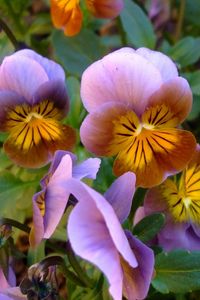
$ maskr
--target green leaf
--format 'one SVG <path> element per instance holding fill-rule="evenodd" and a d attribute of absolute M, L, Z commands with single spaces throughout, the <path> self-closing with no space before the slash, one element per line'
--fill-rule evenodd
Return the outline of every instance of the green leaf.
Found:
<path fill-rule="evenodd" d="M 55 53 L 56 56 L 63 66 L 68 73 L 78 76 L 80 76 L 85 69 L 92 63 L 102 57 L 105 53 L 105 49 L 101 43 L 101 39 L 95 34 L 91 31 L 87 29 L 83 29 L 80 34 L 74 37 L 66 37 L 62 31 L 54 31 L 52 37 L 52 42 Z"/>
<path fill-rule="evenodd" d="M 122 25 L 127 35 L 128 41 L 130 43 L 134 46 L 137 47 L 145 46 L 150 48 L 154 48 L 155 46 L 156 41 L 156 37 L 154 33 L 152 25 L 148 18 L 139 6 L 130 0 L 125 0 L 125 6 L 120 16 L 122 23 Z"/>
<path fill-rule="evenodd" d="M 137 236 L 141 241 L 146 242 L 152 239 L 160 230 L 163 226 L 165 221 L 165 218 L 163 214 L 159 213 L 154 213 L 156 214 L 152 214 L 144 218 L 138 223 L 137 223 L 133 229 L 133 234 Z"/>
<path fill-rule="evenodd" d="M 70 124 L 73 127 L 79 129 L 82 122 L 85 115 L 85 111 L 82 104 L 80 97 L 80 81 L 76 78 L 71 76 L 67 78 L 67 83 L 70 101 L 70 110 L 68 115 L 66 119 Z"/>
<path fill-rule="evenodd" d="M 175 250 L 168 253 L 162 253 L 157 255 L 155 264 L 156 276 L 152 283 L 155 289 L 162 293 L 174 292 L 175 293 L 185 293 L 196 290 L 200 290 L 200 251 L 189 252 L 185 250 Z"/>
<path fill-rule="evenodd" d="M 173 60 L 175 60 L 179 65 L 180 63 L 180 67 L 185 67 L 197 62 L 200 57 L 200 50 L 199 52 L 200 46 L 200 38 L 196 38 L 190 37 L 188 36 L 179 41 L 169 50 L 168 55 L 170 55 Z"/>
<path fill-rule="evenodd" d="M 184 73 L 180 75 L 184 77 L 188 80 L 193 93 L 194 94 L 200 96 L 200 70 L 190 73 Z"/>

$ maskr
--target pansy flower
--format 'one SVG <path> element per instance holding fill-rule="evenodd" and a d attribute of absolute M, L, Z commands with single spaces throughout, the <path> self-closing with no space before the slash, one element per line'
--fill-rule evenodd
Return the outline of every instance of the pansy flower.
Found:
<path fill-rule="evenodd" d="M 70 36 L 76 35 L 80 31 L 82 24 L 83 15 L 80 6 L 80 0 L 51 0 L 51 14 L 53 23 L 56 28 L 60 28 L 64 30 L 65 35 Z M 113 18 L 117 16 L 121 11 L 123 7 L 123 0 L 85 0 L 87 8 L 95 17 L 102 18 Z"/>
<path fill-rule="evenodd" d="M 199 145 L 192 159 L 182 173 L 179 179 L 176 178 L 168 179 L 159 186 L 151 189 L 147 192 L 144 203 L 143 211 L 143 215 L 147 215 L 156 212 L 163 212 L 166 216 L 166 223 L 164 227 L 158 234 L 158 243 L 167 251 L 176 248 L 184 248 L 190 250 L 200 250 L 200 148 Z"/>
<path fill-rule="evenodd" d="M 87 68 L 83 74 L 81 85 L 81 94 L 83 103 L 89 114 L 83 122 L 80 131 L 81 139 L 86 148 L 97 155 L 104 156 L 116 156 L 113 168 L 114 173 L 118 176 L 128 171 L 136 173 L 136 186 L 149 187 L 160 184 L 168 175 L 177 173 L 185 167 L 193 155 L 196 145 L 195 137 L 190 132 L 177 128 L 183 121 L 190 111 L 192 103 L 192 93 L 186 80 L 178 75 L 175 64 L 166 56 L 162 53 L 141 48 L 136 51 L 130 48 L 123 48 L 104 57 Z"/>
<path fill-rule="evenodd" d="M 128 231 L 124 231 L 121 224 L 128 216 L 130 209 L 135 188 L 135 174 L 128 172 L 117 179 L 103 196 L 82 182 L 75 179 L 70 179 L 65 183 L 70 193 L 74 195 L 78 202 L 70 214 L 68 222 L 68 236 L 72 247 L 76 254 L 97 266 L 104 274 L 107 278 L 110 286 L 109 291 L 114 300 L 122 300 L 122 293 L 128 300 L 144 299 L 147 294 L 153 273 L 154 259 L 153 251 L 136 238 Z"/>
<path fill-rule="evenodd" d="M 31 246 L 35 246 L 39 244 L 43 238 L 48 239 L 52 235 L 56 228 L 63 214 L 67 204 L 69 196 L 69 193 L 65 186 L 65 182 L 69 179 L 73 177 L 79 180 L 83 178 L 88 178 L 95 179 L 100 165 L 100 159 L 96 158 L 90 158 L 82 162 L 83 163 L 76 164 L 76 159 L 75 155 L 65 151 L 56 151 L 54 158 L 51 165 L 48 173 L 41 181 L 41 186 L 42 190 L 34 195 L 32 200 L 33 204 L 33 225 L 30 236 L 30 242 Z"/>
<path fill-rule="evenodd" d="M 69 126 L 60 124 L 60 121 L 67 113 L 69 106 L 69 101 L 65 86 L 65 74 L 62 68 L 56 63 L 39 55 L 31 50 L 21 50 L 5 58 L 0 67 L 0 131 L 8 132 L 8 137 L 4 144 L 4 149 L 11 160 L 23 167 L 35 168 L 44 165 L 50 161 L 55 151 L 59 149 L 70 150 L 73 146 L 75 142 L 75 131 Z"/>

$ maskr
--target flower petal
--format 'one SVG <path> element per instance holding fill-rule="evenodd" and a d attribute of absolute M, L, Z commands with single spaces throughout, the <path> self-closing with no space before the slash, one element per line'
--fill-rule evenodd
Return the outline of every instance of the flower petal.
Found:
<path fill-rule="evenodd" d="M 66 84 L 62 81 L 58 80 L 53 80 L 46 82 L 40 86 L 36 92 L 33 96 L 33 104 L 37 104 L 40 103 L 45 100 L 49 100 L 49 101 L 54 103 L 54 107 L 58 108 L 60 112 L 60 119 L 62 119 L 67 113 L 69 109 L 69 99 L 65 85 Z"/>
<path fill-rule="evenodd" d="M 148 130 L 145 134 L 146 138 L 141 137 L 134 146 L 129 149 L 129 153 L 127 155 L 127 148 L 119 153 L 114 163 L 113 169 L 114 173 L 118 176 L 128 171 L 133 171 L 136 175 L 136 185 L 143 187 L 152 187 L 159 184 L 165 180 L 167 176 L 177 173 L 184 169 L 192 157 L 196 147 L 196 141 L 193 135 L 189 132 L 182 130 L 168 128 L 170 129 L 156 130 L 152 131 Z M 135 148 L 137 145 L 137 152 Z"/>
<path fill-rule="evenodd" d="M 48 77 L 45 71 L 41 65 L 35 61 L 26 57 L 12 55 L 4 59 L 0 68 L 0 89 L 9 90 L 15 92 L 19 95 L 25 98 L 27 102 L 32 103 L 32 97 L 37 90 L 40 86 L 42 84 L 48 81 Z"/>
<path fill-rule="evenodd" d="M 192 93 L 188 83 L 184 78 L 180 77 L 167 81 L 169 82 L 164 83 L 158 91 L 157 91 L 150 97 L 149 102 L 149 107 L 158 105 L 166 105 L 177 119 L 177 125 L 183 122 L 189 113 L 192 107 Z"/>
<path fill-rule="evenodd" d="M 91 0 L 86 0 L 86 4 L 88 9 L 95 17 L 102 18 L 114 18 L 119 15 L 121 11 L 123 8 L 124 4 L 122 0 Z"/>
<path fill-rule="evenodd" d="M 84 201 L 80 201 L 75 207 L 72 211 L 69 217 L 68 224 L 68 236 L 71 243 L 72 247 L 76 254 L 94 264 L 105 274 L 109 282 L 110 286 L 110 292 L 115 300 L 121 300 L 122 296 L 122 285 L 123 277 L 122 270 L 120 265 L 119 256 L 116 248 L 111 238 L 108 230 L 106 226 L 103 218 L 94 203 L 91 202 L 88 207 L 87 203 L 84 203 Z"/>
<path fill-rule="evenodd" d="M 43 217 L 41 213 L 41 208 L 43 205 L 43 210 L 45 209 L 43 201 L 44 201 L 44 191 L 40 191 L 34 195 L 32 200 L 33 210 L 33 225 L 29 236 L 29 240 L 31 247 L 35 247 L 40 244 L 44 236 L 44 228 Z M 39 209 L 38 202 L 40 203 L 40 207 Z"/>
<path fill-rule="evenodd" d="M 100 167 L 101 161 L 100 159 L 96 158 L 90 158 L 86 160 L 77 165 L 76 164 L 73 168 L 72 176 L 75 178 L 80 180 L 81 179 L 86 177 L 87 178 L 96 179 L 96 175 Z"/>
<path fill-rule="evenodd" d="M 80 31 L 82 23 L 83 16 L 81 10 L 79 6 L 79 1 L 75 0 L 63 0 L 58 2 L 57 0 L 51 0 L 51 15 L 53 23 L 56 28 L 60 28 L 64 29 L 64 33 L 68 36 L 72 36 L 76 34 Z"/>
<path fill-rule="evenodd" d="M 144 299 L 147 295 L 153 274 L 154 266 L 154 255 L 152 250 L 140 241 L 133 236 L 129 231 L 126 231 L 127 238 L 132 249 L 136 256 L 138 263 L 138 268 L 132 268 L 125 262 L 122 263 L 124 274 L 124 290 L 125 294 L 129 300 L 140 300 Z"/>
<path fill-rule="evenodd" d="M 166 81 L 173 78 L 178 76 L 178 73 L 177 68 L 175 64 L 169 57 L 164 54 L 160 52 L 151 50 L 146 48 L 140 48 L 136 50 L 136 53 L 147 59 L 147 61 L 151 62 L 160 72 L 162 77 L 163 81 Z"/>
<path fill-rule="evenodd" d="M 4 149 L 9 158 L 17 164 L 24 167 L 29 168 L 37 168 L 42 166 L 48 163 L 52 158 L 56 150 L 60 149 L 67 150 L 71 150 L 75 143 L 76 137 L 74 129 L 67 125 L 58 125 L 55 129 L 59 129 L 60 135 L 59 139 L 54 140 L 52 136 L 50 134 L 48 130 L 43 133 L 45 134 L 40 137 L 36 131 L 31 131 L 31 127 L 27 127 L 21 131 L 20 135 L 21 135 L 20 141 L 11 135 L 8 138 L 4 144 Z M 26 142 L 26 148 L 23 148 L 23 146 Z M 19 142 L 23 139 L 23 143 Z M 32 141 L 36 141 L 37 136 L 37 143 Z M 47 139 L 47 136 L 51 137 Z"/>
<path fill-rule="evenodd" d="M 4 289 L 8 288 L 9 286 L 8 282 L 5 277 L 5 276 L 1 267 L 0 268 L 0 281 L 1 285 L 0 288 L 0 292 Z"/>
<path fill-rule="evenodd" d="M 58 64 L 51 60 L 44 57 L 40 55 L 34 51 L 29 49 L 24 49 L 14 53 L 13 56 L 17 57 L 21 56 L 29 58 L 37 62 L 42 66 L 45 71 L 47 75 L 49 80 L 59 80 L 63 82 L 65 81 L 65 74 L 63 68 Z"/>
<path fill-rule="evenodd" d="M 109 54 L 102 59 L 94 63 L 87 68 L 83 74 L 81 84 L 81 95 L 85 107 L 89 112 L 99 108 L 100 105 L 112 101 L 128 105 L 138 114 L 142 114 L 146 107 L 149 97 L 159 88 L 162 83 L 162 79 L 159 71 L 149 62 L 144 58 L 133 51 L 127 51 L 126 47 L 123 53 L 122 49 Z M 149 79 L 153 78 L 153 80 Z"/>
<path fill-rule="evenodd" d="M 114 182 L 106 192 L 104 196 L 111 205 L 113 208 L 121 224 L 122 223 L 123 223 L 128 216 L 130 212 L 133 196 L 135 192 L 135 183 L 136 179 L 135 174 L 131 172 L 127 172 L 114 181 Z"/>
<path fill-rule="evenodd" d="M 125 114 L 127 112 L 127 108 L 121 104 L 110 102 L 112 103 L 107 103 L 101 106 L 98 110 L 94 112 L 89 114 L 84 120 L 81 126 L 80 131 L 81 140 L 84 145 L 89 151 L 94 153 L 97 155 L 110 155 L 110 145 L 109 147 L 110 142 L 113 138 L 113 129 L 114 125 L 113 121 L 121 115 Z"/>
<path fill-rule="evenodd" d="M 46 183 L 46 187 L 43 188 L 43 190 L 35 194 L 32 201 L 33 205 L 33 226 L 31 230 L 30 241 L 31 246 L 34 247 L 40 243 L 43 238 L 48 238 L 52 235 L 58 224 L 64 212 L 68 200 L 69 194 L 65 187 L 65 183 L 72 175 L 72 160 L 69 154 L 65 154 L 61 159 L 59 164 L 53 174 L 49 177 L 45 176 L 43 180 L 43 186 L 44 184 L 44 179 L 49 180 Z M 60 154 L 60 151 L 57 151 L 57 159 Z M 54 161 L 55 164 L 55 158 Z"/>
<path fill-rule="evenodd" d="M 26 101 L 25 99 L 14 92 L 10 91 L 2 90 L 4 91 L 0 91 L 0 108 L 1 106 L 0 113 L 0 130 L 2 131 L 6 131 L 6 119 L 7 111 L 13 107 L 14 107 L 18 105 L 24 104 Z"/>
<path fill-rule="evenodd" d="M 65 183 L 68 179 L 72 177 L 72 160 L 69 155 L 65 155 L 62 159 L 58 167 L 53 174 L 50 180 L 45 193 L 45 204 L 44 227 L 44 238 L 49 238 L 52 234 L 56 228 L 63 214 L 68 201 L 69 193 L 65 187 Z"/>
<path fill-rule="evenodd" d="M 26 300 L 27 298 L 27 296 L 23 295 L 21 292 L 19 287 L 12 287 L 14 288 L 9 288 L 1 292 L 0 293 L 0 300 Z"/>
<path fill-rule="evenodd" d="M 114 211 L 111 206 L 106 200 L 106 199 L 94 190 L 89 187 L 85 184 L 77 180 L 72 178 L 66 182 L 66 186 L 69 192 L 73 194 L 77 199 L 87 207 L 87 211 L 91 211 L 92 214 L 94 210 L 89 208 L 90 206 L 95 208 L 94 211 L 96 214 L 98 211 L 98 216 L 101 216 L 101 219 L 104 220 L 104 225 L 107 229 L 114 244 L 117 250 L 132 267 L 137 267 L 137 262 L 133 253 L 130 248 L 124 233 L 117 217 Z"/>

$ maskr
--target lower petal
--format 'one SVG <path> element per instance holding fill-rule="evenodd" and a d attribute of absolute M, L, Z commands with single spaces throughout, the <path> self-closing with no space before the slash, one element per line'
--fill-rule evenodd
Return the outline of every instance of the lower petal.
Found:
<path fill-rule="evenodd" d="M 151 187 L 160 184 L 168 176 L 179 172 L 184 169 L 192 157 L 196 147 L 196 141 L 193 135 L 189 132 L 177 129 L 166 129 L 168 130 L 147 131 L 141 138 L 137 137 L 137 142 L 135 148 L 131 147 L 120 152 L 115 161 L 113 169 L 116 176 L 118 176 L 128 171 L 133 171 L 136 175 L 136 185 L 143 187 Z"/>
<path fill-rule="evenodd" d="M 17 139 L 10 134 L 7 140 L 4 144 L 4 149 L 9 158 L 17 164 L 23 167 L 30 168 L 38 168 L 48 163 L 52 158 L 56 150 L 71 150 L 75 143 L 76 135 L 74 129 L 67 125 L 58 126 L 59 130 L 59 137 L 54 138 L 50 133 L 45 132 L 44 135 L 39 135 L 34 133 L 30 129 L 26 131 L 21 139 L 23 139 L 22 143 Z M 49 137 L 47 140 L 47 136 Z"/>

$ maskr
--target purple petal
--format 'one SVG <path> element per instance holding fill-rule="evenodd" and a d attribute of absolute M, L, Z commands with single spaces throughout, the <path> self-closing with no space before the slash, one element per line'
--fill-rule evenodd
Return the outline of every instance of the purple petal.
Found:
<path fill-rule="evenodd" d="M 111 205 L 113 208 L 121 224 L 122 223 L 123 223 L 128 216 L 130 211 L 132 202 L 133 196 L 135 192 L 135 183 L 136 179 L 135 174 L 131 172 L 127 172 L 114 181 L 114 182 L 104 195 L 104 196 Z"/>
<path fill-rule="evenodd" d="M 34 247 L 37 245 L 39 245 L 42 240 L 44 236 L 44 227 L 43 218 L 40 211 L 36 201 L 39 199 L 37 198 L 41 196 L 40 195 L 44 194 L 44 191 L 40 191 L 34 195 L 32 200 L 33 210 L 33 227 L 31 228 L 31 232 L 29 237 L 29 241 L 31 246 Z"/>
<path fill-rule="evenodd" d="M 32 97 L 40 86 L 40 85 L 49 80 L 46 73 L 42 67 L 35 61 L 25 57 L 13 55 L 4 59 L 0 68 L 0 89 L 9 90 L 15 92 L 26 99 L 30 104 Z"/>
<path fill-rule="evenodd" d="M 26 57 L 32 59 L 41 65 L 45 71 L 50 81 L 51 80 L 58 80 L 65 81 L 65 75 L 64 71 L 61 66 L 53 61 L 46 58 L 40 55 L 33 51 L 28 49 L 24 49 L 19 51 L 14 54 L 16 57 L 23 56 L 21 57 Z"/>
<path fill-rule="evenodd" d="M 5 277 L 5 276 L 1 267 L 0 268 L 0 291 L 2 291 L 4 289 L 8 288 L 9 286 L 8 282 Z"/>
<path fill-rule="evenodd" d="M 9 288 L 5 290 L 0 292 L 0 300 L 26 300 L 27 298 L 27 296 L 23 295 L 20 290 L 19 287 L 15 287 L 13 288 Z"/>
<path fill-rule="evenodd" d="M 133 236 L 130 232 L 126 231 L 126 235 L 128 239 L 130 245 L 133 251 L 136 256 L 138 263 L 138 267 L 134 269 L 129 266 L 125 266 L 129 268 L 124 271 L 124 289 L 128 299 L 131 300 L 137 300 L 144 299 L 147 295 L 153 274 L 154 266 L 154 255 L 152 250 L 140 241 Z"/>
<path fill-rule="evenodd" d="M 91 201 L 85 203 L 84 201 L 80 201 L 71 212 L 68 222 L 68 234 L 72 247 L 76 254 L 94 264 L 105 274 L 108 279 L 110 286 L 110 292 L 115 300 L 122 300 L 122 289 L 123 275 L 120 263 L 118 252 L 110 236 L 109 231 L 101 214 L 98 210 L 95 204 Z"/>
<path fill-rule="evenodd" d="M 54 102 L 55 106 L 61 111 L 61 114 L 63 118 L 67 113 L 69 109 L 69 99 L 65 85 L 64 81 L 58 80 L 52 80 L 42 84 L 33 96 L 33 103 L 36 104 L 48 99 L 49 101 Z"/>
<path fill-rule="evenodd" d="M 75 155 L 72 153 L 68 151 L 61 150 L 57 150 L 54 155 L 52 162 L 47 175 L 44 176 L 40 182 L 41 187 L 44 188 L 46 187 L 47 183 L 48 183 L 50 178 L 54 172 L 55 172 L 59 165 L 62 159 L 65 155 L 69 155 L 71 158 L 73 166 L 74 165 L 77 159 Z"/>
<path fill-rule="evenodd" d="M 170 58 L 162 53 L 157 51 L 153 51 L 149 49 L 145 48 L 140 48 L 135 52 L 140 55 L 146 59 L 150 62 L 159 70 L 162 77 L 164 81 L 166 81 L 173 78 L 178 76 L 178 73 L 177 68 L 175 64 Z"/>
<path fill-rule="evenodd" d="M 144 58 L 134 52 L 129 52 L 126 47 L 124 51 L 116 51 L 106 56 L 101 60 L 97 61 L 87 68 L 82 77 L 81 88 L 81 94 L 84 105 L 89 112 L 96 109 L 101 105 L 107 102 L 113 101 L 117 103 L 121 103 L 129 105 L 139 115 L 143 113 L 147 105 L 148 99 L 161 85 L 163 83 L 159 70 L 156 68 Z"/>
<path fill-rule="evenodd" d="M 5 124 L 7 112 L 9 108 L 12 108 L 18 105 L 25 103 L 26 101 L 25 99 L 14 92 L 10 91 L 0 91 L 0 108 L 1 106 L 0 113 L 0 130 L 3 131 L 5 130 L 6 132 Z"/>
<path fill-rule="evenodd" d="M 92 212 L 94 210 L 89 207 L 96 207 L 95 211 L 98 211 L 101 216 L 102 222 L 103 220 L 106 228 L 107 228 L 111 238 L 117 250 L 132 267 L 136 267 L 138 265 L 134 255 L 131 250 L 123 230 L 115 213 L 112 207 L 103 196 L 85 184 L 81 182 L 76 179 L 72 178 L 66 182 L 66 187 L 70 193 L 72 193 L 80 202 L 84 204 L 87 209 Z"/>
<path fill-rule="evenodd" d="M 63 214 L 69 197 L 69 193 L 65 186 L 65 182 L 72 177 L 72 160 L 70 155 L 65 155 L 62 159 L 59 165 L 51 177 L 45 193 L 45 204 L 46 206 L 44 218 L 44 238 L 49 238 L 52 234 L 56 228 Z"/>
<path fill-rule="evenodd" d="M 96 179 L 96 175 L 100 167 L 101 161 L 100 159 L 96 158 L 90 158 L 86 160 L 77 165 L 74 166 L 72 172 L 72 177 L 76 178 L 77 179 L 81 179 L 86 177 L 87 178 Z"/>

